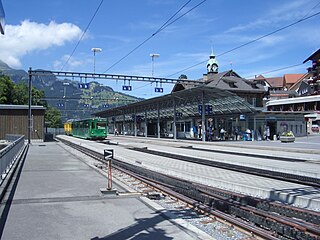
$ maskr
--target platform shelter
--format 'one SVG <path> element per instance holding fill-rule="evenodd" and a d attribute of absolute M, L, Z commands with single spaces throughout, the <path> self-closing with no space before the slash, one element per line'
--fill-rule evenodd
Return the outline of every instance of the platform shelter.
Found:
<path fill-rule="evenodd" d="M 108 119 L 110 132 L 113 132 L 116 128 L 121 134 L 138 136 L 171 137 L 174 139 L 181 138 L 197 138 L 206 141 L 210 131 L 218 131 L 222 128 L 235 127 L 239 122 L 241 116 L 254 116 L 258 110 L 242 98 L 231 92 L 214 87 L 210 87 L 204 85 L 170 93 L 163 96 L 145 100 L 95 113 L 94 115 L 98 117 L 104 117 Z M 223 116 L 223 120 L 227 118 L 232 122 L 220 121 Z M 215 133 L 219 136 L 219 131 Z M 225 125 L 231 124 L 230 127 Z"/>

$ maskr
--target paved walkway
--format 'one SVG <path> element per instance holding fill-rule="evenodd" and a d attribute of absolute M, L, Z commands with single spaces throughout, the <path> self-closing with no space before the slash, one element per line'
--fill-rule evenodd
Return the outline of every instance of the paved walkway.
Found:
<path fill-rule="evenodd" d="M 195 233 L 173 223 L 165 218 L 163 213 L 156 211 L 154 207 L 150 207 L 151 201 L 134 195 L 128 196 L 103 196 L 100 192 L 100 187 L 106 187 L 107 181 L 105 177 L 78 158 L 69 153 L 61 143 L 52 142 L 48 143 L 40 143 L 31 145 L 21 173 L 17 178 L 17 183 L 12 201 L 10 199 L 1 204 L 1 239 L 19 240 L 24 239 L 40 240 L 73 239 L 108 239 L 112 240 L 135 239 L 197 239 L 201 233 Z M 119 186 L 114 186 L 120 191 L 127 191 Z"/>

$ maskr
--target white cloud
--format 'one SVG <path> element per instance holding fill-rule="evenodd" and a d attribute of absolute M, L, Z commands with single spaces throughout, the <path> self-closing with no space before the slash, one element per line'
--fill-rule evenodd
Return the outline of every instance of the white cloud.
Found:
<path fill-rule="evenodd" d="M 80 67 L 86 66 L 89 64 L 93 64 L 91 59 L 90 58 L 86 58 L 78 59 L 74 57 L 70 57 L 70 55 L 63 55 L 60 60 L 56 60 L 53 65 L 54 69 L 59 70 L 63 67 L 65 67 L 64 71 L 65 70 L 69 71 L 70 70 L 74 70 Z M 64 66 L 64 64 L 67 64 L 67 66 Z"/>
<path fill-rule="evenodd" d="M 66 42 L 71 41 L 78 39 L 82 33 L 81 29 L 77 26 L 73 24 L 69 23 L 63 23 L 59 24 L 53 21 L 48 24 L 44 24 L 40 23 L 32 22 L 28 20 L 24 20 L 20 25 L 6 25 L 6 34 L 0 37 L 0 51 L 1 53 L 0 58 L 9 65 L 14 68 L 21 66 L 21 58 L 26 55 L 36 51 L 40 51 L 45 50 L 53 46 L 63 46 Z"/>

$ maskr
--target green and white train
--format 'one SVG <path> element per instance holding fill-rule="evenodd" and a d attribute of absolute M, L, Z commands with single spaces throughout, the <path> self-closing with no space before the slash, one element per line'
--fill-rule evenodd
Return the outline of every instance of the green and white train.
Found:
<path fill-rule="evenodd" d="M 68 120 L 64 125 L 65 134 L 68 135 L 80 138 L 93 140 L 104 139 L 107 137 L 108 133 L 108 126 L 107 119 L 103 118 L 87 118 L 89 119 L 75 120 Z"/>

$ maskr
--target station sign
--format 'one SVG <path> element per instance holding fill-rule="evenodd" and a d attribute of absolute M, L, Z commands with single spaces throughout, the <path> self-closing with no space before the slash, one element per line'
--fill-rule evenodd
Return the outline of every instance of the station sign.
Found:
<path fill-rule="evenodd" d="M 87 83 L 81 83 L 77 85 L 80 87 L 78 88 L 83 89 L 89 89 L 89 84 Z"/>
<path fill-rule="evenodd" d="M 176 112 L 176 116 L 177 118 L 181 118 L 183 114 L 181 113 L 183 112 Z"/>
<path fill-rule="evenodd" d="M 132 91 L 132 86 L 124 85 L 122 86 L 122 90 L 127 91 Z"/>
<path fill-rule="evenodd" d="M 205 115 L 209 115 L 213 114 L 213 106 L 211 105 L 205 105 Z M 199 114 L 203 115 L 202 114 L 202 105 L 198 105 L 198 110 Z"/>
<path fill-rule="evenodd" d="M 134 122 L 136 118 L 136 122 L 140 122 L 145 118 L 141 115 L 134 115 L 133 113 L 132 118 L 132 119 Z"/>
<path fill-rule="evenodd" d="M 155 90 L 156 93 L 163 93 L 163 88 L 156 87 Z"/>

